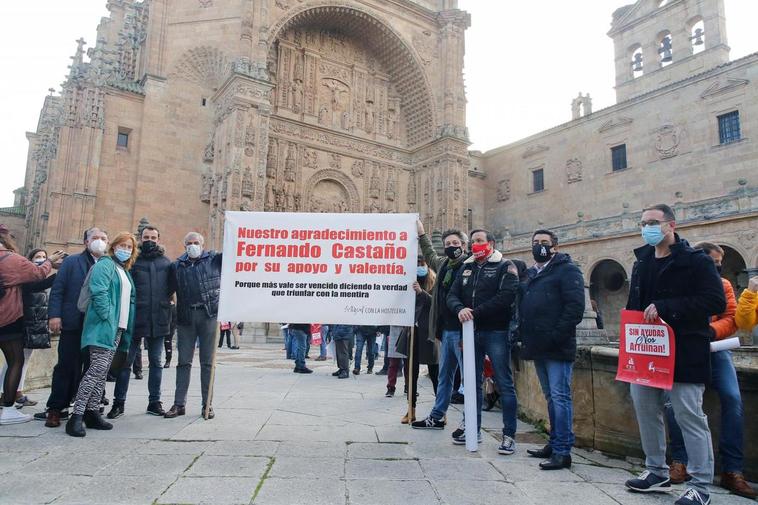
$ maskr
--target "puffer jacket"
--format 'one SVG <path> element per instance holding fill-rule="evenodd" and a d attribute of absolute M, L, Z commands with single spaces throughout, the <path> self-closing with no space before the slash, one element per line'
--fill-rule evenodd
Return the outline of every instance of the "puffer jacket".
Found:
<path fill-rule="evenodd" d="M 733 287 L 727 279 L 721 278 L 727 303 L 727 308 L 725 312 L 721 314 L 712 317 L 710 324 L 711 329 L 713 334 L 714 340 L 722 340 L 732 336 L 737 330 L 737 325 L 735 320 L 735 316 L 737 307 L 737 303 Z"/>
<path fill-rule="evenodd" d="M 212 318 L 217 317 L 219 300 L 222 254 L 214 251 L 203 251 L 202 255 L 196 260 L 191 260 L 186 252 L 172 264 L 172 277 L 177 295 L 177 312 L 178 324 L 182 325 L 189 324 L 192 318 L 191 309 L 192 300 L 199 300 L 204 306 L 207 317 Z"/>
<path fill-rule="evenodd" d="M 153 255 L 148 255 L 141 253 L 137 258 L 130 272 L 135 283 L 136 291 L 135 335 L 139 337 L 165 337 L 171 333 L 171 308 L 170 298 L 172 291 L 172 284 L 169 280 L 172 262 L 161 253 Z"/>
<path fill-rule="evenodd" d="M 23 285 L 22 294 L 24 313 L 24 331 L 25 341 L 35 341 L 45 339 L 49 337 L 48 316 L 48 290 L 52 286 L 57 274 L 54 274 L 41 281 Z"/>
<path fill-rule="evenodd" d="M 736 323 L 740 329 L 751 331 L 758 321 L 758 293 L 745 289 L 740 296 L 735 315 Z"/>

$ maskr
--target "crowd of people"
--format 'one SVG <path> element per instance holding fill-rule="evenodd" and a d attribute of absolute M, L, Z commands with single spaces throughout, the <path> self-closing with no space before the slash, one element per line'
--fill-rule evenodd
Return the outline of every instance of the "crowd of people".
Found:
<path fill-rule="evenodd" d="M 192 231 L 184 239 L 185 253 L 173 262 L 165 256 L 158 228 L 148 225 L 137 239 L 127 231 L 110 240 L 101 228 L 89 228 L 84 235 L 85 250 L 72 255 L 35 249 L 26 257 L 19 255 L 12 232 L 0 224 L 0 347 L 6 359 L 0 425 L 31 420 L 19 408 L 33 404 L 23 393 L 25 366 L 33 349 L 50 347 L 50 334 L 60 334 L 50 396 L 44 413 L 34 415 L 53 429 L 66 420 L 66 433 L 76 437 L 86 436 L 86 429 L 109 430 L 114 426 L 103 418 L 104 388 L 109 371 L 115 376 L 114 398 L 107 419 L 123 416 L 132 367 L 142 346 L 148 351 L 148 414 L 170 418 L 185 415 L 192 363 L 197 348 L 200 362 L 201 404 L 206 419 L 214 418 L 211 402 L 212 363 L 216 346 L 231 345 L 230 332 L 242 329 L 242 323 L 221 322 L 221 338 L 216 340 L 222 254 L 204 249 L 204 237 Z M 418 222 L 419 253 L 415 283 L 415 322 L 413 328 L 290 323 L 282 324 L 287 359 L 294 360 L 294 373 L 312 374 L 306 364 L 312 343 L 320 349 L 315 361 L 325 361 L 331 348 L 338 366 L 333 376 L 344 379 L 361 374 L 364 354 L 369 375 L 384 349 L 384 365 L 375 374 L 387 376 L 386 397 L 394 396 L 399 375 L 405 377 L 409 406 L 401 421 L 416 429 L 445 430 L 450 402 L 460 401 L 462 370 L 462 323 L 474 321 L 476 419 L 465 419 L 452 433 L 453 444 L 465 445 L 465 422 L 476 423 L 481 442 L 481 412 L 484 407 L 484 375 L 491 377 L 502 412 L 502 434 L 497 451 L 504 455 L 515 454 L 518 402 L 512 371 L 512 352 L 518 351 L 520 359 L 533 361 L 549 414 L 549 441 L 543 448 L 527 450 L 543 471 L 570 468 L 573 437 L 572 373 L 576 352 L 576 328 L 585 314 L 584 275 L 568 255 L 560 252 L 557 234 L 543 228 L 532 233 L 532 265 L 503 257 L 491 232 L 448 230 L 442 235 L 444 254 L 438 256 L 422 224 Z M 731 284 L 719 276 L 724 250 L 707 241 L 694 247 L 678 235 L 672 208 L 660 203 L 644 210 L 640 226 L 644 245 L 636 249 L 627 308 L 643 312 L 646 322 L 665 321 L 674 329 L 676 356 L 672 391 L 634 384 L 630 388 L 645 457 L 645 472 L 625 484 L 635 492 L 667 491 L 673 483 L 687 483 L 676 505 L 705 505 L 710 503 L 709 486 L 714 480 L 714 455 L 709 426 L 703 410 L 703 392 L 710 383 L 721 398 L 721 431 L 719 445 L 722 463 L 720 485 L 743 497 L 757 496 L 743 476 L 743 409 L 735 368 L 729 351 L 710 352 L 710 342 L 730 337 L 740 328 L 752 330 L 758 318 L 758 277 L 750 279 L 738 302 Z M 162 348 L 168 363 L 174 325 L 176 330 L 177 364 L 174 402 L 167 412 L 161 403 Z M 436 399 L 428 415 L 416 418 L 419 365 L 426 365 Z M 667 444 L 673 461 L 666 463 Z"/>

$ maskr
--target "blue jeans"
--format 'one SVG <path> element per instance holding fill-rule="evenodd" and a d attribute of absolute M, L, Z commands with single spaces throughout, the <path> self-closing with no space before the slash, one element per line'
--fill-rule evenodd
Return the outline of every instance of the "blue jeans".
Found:
<path fill-rule="evenodd" d="M 716 352 L 711 353 L 711 364 L 712 370 L 711 385 L 719 395 L 721 410 L 721 426 L 719 442 L 719 452 L 723 472 L 732 472 L 743 473 L 743 405 L 736 373 L 730 350 Z M 683 435 L 674 415 L 670 402 L 666 402 L 666 416 L 668 424 L 670 441 L 669 445 L 672 459 L 686 465 L 688 461 Z"/>
<path fill-rule="evenodd" d="M 360 370 L 361 366 L 361 357 L 365 345 L 368 364 L 368 369 L 372 370 L 374 366 L 374 347 L 376 340 L 376 336 L 364 336 L 360 334 L 356 334 L 356 345 L 354 369 Z"/>
<path fill-rule="evenodd" d="M 490 358 L 495 375 L 494 379 L 499 392 L 502 409 L 503 434 L 515 439 L 517 424 L 517 399 L 510 364 L 510 342 L 507 331 L 483 331 L 474 332 L 476 377 L 477 411 L 477 430 L 481 430 L 481 413 L 483 402 L 483 393 L 482 389 L 485 354 Z"/>
<path fill-rule="evenodd" d="M 463 370 L 463 364 L 461 344 L 461 340 L 462 336 L 460 331 L 449 331 L 445 330 L 442 334 L 442 340 L 440 348 L 439 374 L 435 404 L 429 416 L 439 421 L 445 416 L 449 406 L 453 389 L 456 369 L 459 367 Z"/>
<path fill-rule="evenodd" d="M 286 359 L 294 359 L 294 356 L 292 346 L 292 340 L 289 327 L 282 330 L 284 338 L 286 355 Z"/>
<path fill-rule="evenodd" d="M 308 336 L 305 331 L 294 329 L 288 329 L 292 342 L 292 352 L 295 362 L 295 368 L 305 368 L 305 358 Z"/>
<path fill-rule="evenodd" d="M 329 332 L 329 325 L 322 325 L 321 330 L 321 338 L 322 338 L 320 346 L 320 358 L 327 358 L 327 336 Z"/>
<path fill-rule="evenodd" d="M 145 338 L 134 338 L 131 343 L 124 366 L 118 373 L 114 389 L 114 396 L 115 400 L 123 402 L 126 400 L 129 384 L 131 369 L 136 357 L 141 342 L 144 341 L 148 351 L 149 367 L 148 383 L 149 399 L 149 403 L 160 401 L 162 374 L 163 366 L 162 368 L 161 358 L 163 347 L 164 337 Z"/>
<path fill-rule="evenodd" d="M 572 381 L 573 362 L 553 360 L 535 360 L 535 367 L 542 390 L 547 402 L 548 413 L 551 426 L 549 444 L 555 454 L 560 455 L 569 455 L 575 440 L 573 429 L 573 409 L 571 385 Z"/>

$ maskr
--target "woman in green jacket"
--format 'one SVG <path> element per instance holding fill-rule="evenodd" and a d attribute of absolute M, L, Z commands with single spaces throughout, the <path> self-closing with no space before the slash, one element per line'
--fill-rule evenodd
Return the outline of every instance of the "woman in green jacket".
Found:
<path fill-rule="evenodd" d="M 132 336 L 134 316 L 135 288 L 129 271 L 138 254 L 136 240 L 130 232 L 122 232 L 116 236 L 109 248 L 108 255 L 101 257 L 93 267 L 89 275 L 89 285 L 90 296 L 85 317 L 81 343 L 82 349 L 88 348 L 90 359 L 89 367 L 81 380 L 74 404 L 73 412 L 66 426 L 66 431 L 70 436 L 81 437 L 86 435 L 84 427 L 101 430 L 110 430 L 114 426 L 103 419 L 99 411 L 99 403 L 105 387 L 106 377 L 116 350 L 126 352 L 129 348 Z"/>

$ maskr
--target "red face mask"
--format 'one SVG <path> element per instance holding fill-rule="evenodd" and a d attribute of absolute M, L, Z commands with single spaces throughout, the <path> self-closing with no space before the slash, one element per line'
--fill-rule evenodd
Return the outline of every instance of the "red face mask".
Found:
<path fill-rule="evenodd" d="M 491 254 L 492 250 L 491 246 L 489 242 L 482 244 L 472 244 L 472 253 L 475 259 L 480 259 L 488 257 Z"/>

